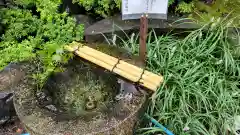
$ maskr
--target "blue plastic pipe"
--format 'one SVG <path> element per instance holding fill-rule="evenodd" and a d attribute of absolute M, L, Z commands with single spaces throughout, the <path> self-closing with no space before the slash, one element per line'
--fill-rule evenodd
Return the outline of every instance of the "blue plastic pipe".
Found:
<path fill-rule="evenodd" d="M 160 128 L 168 135 L 175 135 L 173 133 L 161 124 L 156 120 L 147 114 L 145 114 L 146 117 L 151 120 L 152 123 L 156 126 Z"/>

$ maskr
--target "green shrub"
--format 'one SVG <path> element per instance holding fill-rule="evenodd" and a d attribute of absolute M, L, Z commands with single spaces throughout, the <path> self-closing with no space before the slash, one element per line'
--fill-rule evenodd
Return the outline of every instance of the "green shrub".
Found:
<path fill-rule="evenodd" d="M 2 19 L 2 24 L 6 26 L 7 28 L 5 32 L 0 39 L 4 40 L 0 43 L 1 50 L 0 48 L 0 55 L 1 59 L 0 64 L 0 69 L 4 68 L 9 62 L 15 61 L 19 61 L 23 60 L 27 58 L 33 57 L 35 56 L 32 52 L 34 48 L 35 44 L 35 39 L 31 36 L 29 35 L 33 35 L 37 32 L 39 25 L 40 21 L 38 20 L 36 16 L 32 16 L 32 15 L 28 10 L 16 9 L 3 9 L 1 12 Z"/>
<path fill-rule="evenodd" d="M 44 82 L 48 75 L 57 70 L 58 65 L 63 62 L 67 62 L 68 58 L 72 55 L 65 54 L 63 50 L 63 46 L 75 40 L 79 41 L 82 40 L 83 34 L 83 26 L 79 25 L 77 26 L 74 19 L 70 17 L 65 13 L 57 13 L 58 7 L 61 1 L 57 0 L 39 0 L 35 1 L 31 0 L 16 0 L 15 2 L 20 5 L 24 7 L 34 4 L 37 8 L 37 10 L 40 14 L 40 16 L 36 16 L 32 14 L 30 10 L 14 8 L 10 9 L 2 9 L 1 12 L 2 19 L 2 23 L 6 28 L 5 32 L 1 38 L 2 42 L 0 44 L 0 69 L 4 68 L 9 62 L 16 62 L 26 60 L 34 59 L 38 59 L 41 63 L 43 65 L 42 72 L 35 77 L 41 84 Z"/>
<path fill-rule="evenodd" d="M 202 2 L 199 1 L 195 3 L 196 9 L 195 7 L 195 12 L 198 14 L 193 14 L 193 17 L 197 19 L 206 23 L 207 22 L 212 20 L 214 16 L 214 18 L 216 18 L 220 17 L 221 18 L 226 16 L 227 15 L 231 18 L 239 18 L 240 10 L 240 1 L 238 0 L 217 0 L 211 5 L 207 5 Z M 236 26 L 240 27 L 240 19 L 235 19 L 233 24 Z"/>
<path fill-rule="evenodd" d="M 238 16 L 240 12 L 240 1 L 238 0 L 218 0 L 214 1 L 211 5 L 208 5 L 202 1 L 198 0 L 187 0 L 187 2 L 183 0 L 184 1 L 174 0 L 169 0 L 168 2 L 168 6 L 172 8 L 167 9 L 171 12 L 187 14 L 190 14 L 190 17 L 192 17 L 196 18 L 195 12 L 196 12 L 202 16 L 197 19 L 205 18 L 204 19 L 208 21 L 213 17 L 218 17 L 222 16 L 227 13 L 233 12 L 233 16 Z M 77 3 L 83 7 L 89 12 L 91 11 L 92 14 L 97 14 L 103 17 L 107 17 L 112 15 L 116 12 L 120 12 L 121 10 L 121 0 L 73 0 L 73 3 Z M 240 23 L 239 19 L 236 23 L 240 24 Z"/>
<path fill-rule="evenodd" d="M 17 5 L 24 6 L 22 7 L 27 7 L 31 5 L 35 5 L 36 1 L 34 0 L 13 0 L 13 3 Z"/>
<path fill-rule="evenodd" d="M 172 5 L 175 1 L 176 0 L 169 0 L 168 2 L 168 6 Z"/>
<path fill-rule="evenodd" d="M 121 0 L 86 0 L 73 0 L 73 3 L 77 3 L 82 6 L 88 11 L 94 11 L 94 13 L 99 15 L 103 17 L 107 17 L 113 15 L 114 13 L 114 11 L 121 11 Z M 182 2 L 176 7 L 178 12 L 183 13 L 188 13 L 192 12 L 194 5 L 194 3 L 192 2 L 188 3 Z M 167 5 L 172 6 L 170 5 L 174 4 L 175 0 L 169 0 L 169 4 Z"/>
<path fill-rule="evenodd" d="M 113 10 L 117 9 L 120 10 L 121 6 L 121 0 L 73 0 L 73 3 L 77 3 L 82 6 L 88 11 L 90 11 L 90 10 L 95 12 L 95 14 L 97 14 L 101 16 L 105 17 L 109 16 L 113 14 Z"/>
<path fill-rule="evenodd" d="M 194 2 L 187 3 L 183 1 L 184 2 L 180 2 L 177 7 L 176 10 L 177 11 L 181 13 L 191 13 L 193 11 L 194 7 Z"/>

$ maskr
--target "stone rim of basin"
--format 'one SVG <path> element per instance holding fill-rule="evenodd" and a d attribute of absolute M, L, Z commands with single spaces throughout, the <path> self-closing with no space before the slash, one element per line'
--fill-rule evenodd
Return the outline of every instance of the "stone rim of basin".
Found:
<path fill-rule="evenodd" d="M 87 122 L 80 119 L 72 118 L 71 120 L 63 121 L 57 121 L 51 117 L 54 113 L 48 111 L 48 110 L 41 108 L 37 106 L 36 98 L 33 95 L 34 88 L 31 85 L 31 80 L 25 78 L 22 83 L 21 83 L 15 88 L 16 90 L 14 101 L 15 108 L 18 115 L 20 119 L 25 125 L 28 130 L 32 133 L 37 135 L 48 134 L 54 134 L 63 135 L 67 133 L 74 134 L 95 134 L 99 135 L 103 134 L 116 133 L 120 135 L 125 135 L 132 134 L 136 123 L 138 120 L 139 113 L 141 113 L 146 100 L 146 96 L 142 94 L 138 104 L 133 111 L 128 114 L 127 116 L 122 119 L 116 119 L 115 116 L 117 111 L 117 115 L 123 115 L 127 112 L 121 112 L 121 108 L 126 104 L 125 100 L 118 101 L 115 105 L 113 109 L 109 111 L 109 115 L 114 117 L 108 117 L 103 121 L 98 121 L 97 125 L 93 125 L 95 121 L 91 121 Z"/>

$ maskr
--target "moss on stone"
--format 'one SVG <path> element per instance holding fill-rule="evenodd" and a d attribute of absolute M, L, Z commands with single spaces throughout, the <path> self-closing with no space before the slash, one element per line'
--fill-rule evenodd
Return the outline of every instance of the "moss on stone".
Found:
<path fill-rule="evenodd" d="M 107 109 L 109 105 L 113 100 L 114 93 L 116 93 L 117 87 L 116 77 L 107 72 L 103 70 L 99 71 L 90 64 L 84 63 L 79 61 L 74 63 L 76 68 L 67 68 L 64 72 L 57 75 L 53 76 L 54 81 L 46 85 L 52 85 L 50 90 L 48 86 L 46 91 L 50 91 L 51 94 L 52 92 L 54 104 L 60 107 L 60 108 L 74 116 L 95 117 L 98 111 L 100 112 Z"/>

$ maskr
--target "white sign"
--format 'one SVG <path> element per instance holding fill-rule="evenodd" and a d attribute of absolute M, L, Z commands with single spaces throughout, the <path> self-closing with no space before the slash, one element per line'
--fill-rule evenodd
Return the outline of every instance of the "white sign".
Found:
<path fill-rule="evenodd" d="M 142 15 L 147 14 L 148 16 L 148 18 L 159 19 L 167 19 L 167 18 L 168 0 L 122 0 L 122 18 L 123 20 L 132 19 L 139 19 Z"/>

